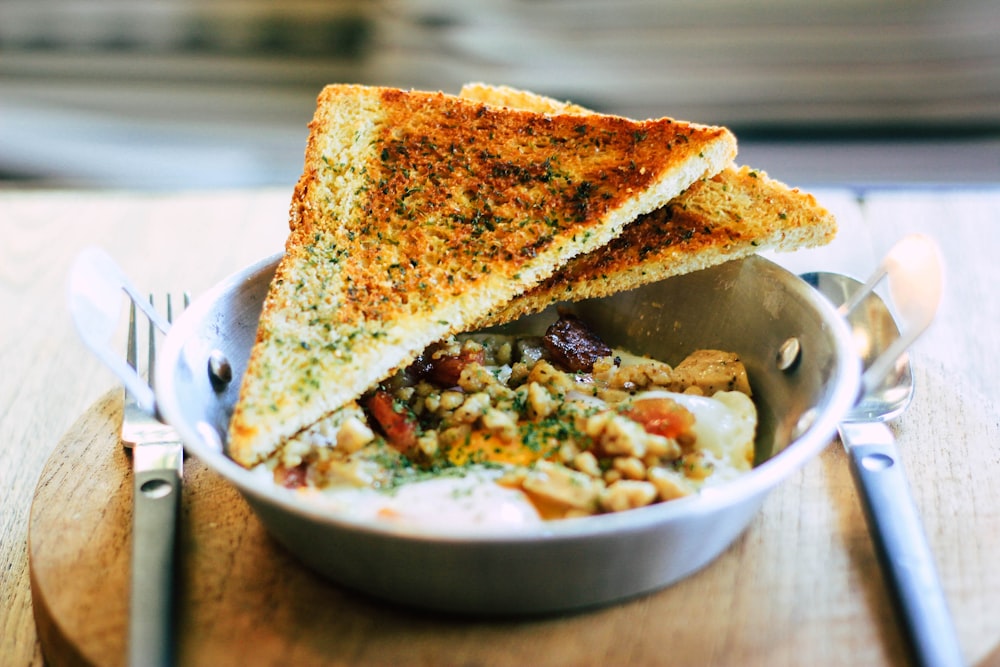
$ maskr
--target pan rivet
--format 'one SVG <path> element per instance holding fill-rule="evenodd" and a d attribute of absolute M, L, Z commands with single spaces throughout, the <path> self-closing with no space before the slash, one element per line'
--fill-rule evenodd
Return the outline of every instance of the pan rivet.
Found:
<path fill-rule="evenodd" d="M 232 380 L 232 368 L 226 356 L 220 351 L 216 349 L 209 354 L 208 365 L 208 372 L 211 383 L 213 387 L 216 391 L 222 391 Z"/>
<path fill-rule="evenodd" d="M 784 371 L 790 370 L 795 366 L 801 355 L 801 345 L 797 337 L 791 337 L 784 341 L 779 348 L 776 361 L 778 369 Z"/>

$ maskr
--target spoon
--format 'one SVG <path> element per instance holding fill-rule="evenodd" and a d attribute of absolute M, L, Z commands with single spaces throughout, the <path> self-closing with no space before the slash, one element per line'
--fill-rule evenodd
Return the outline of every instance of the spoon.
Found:
<path fill-rule="evenodd" d="M 915 235 L 905 238 L 892 248 L 873 276 L 865 284 L 843 275 L 823 272 L 805 274 L 801 277 L 839 307 L 854 335 L 865 371 L 862 380 L 862 396 L 839 428 L 870 531 L 891 594 L 900 612 L 904 634 L 911 648 L 915 664 L 939 666 L 964 664 L 947 604 L 900 459 L 895 440 L 886 422 L 904 412 L 913 397 L 914 383 L 906 349 L 929 325 L 940 301 L 942 276 L 939 254 L 933 242 L 927 237 Z M 907 328 L 902 334 L 884 301 L 873 291 L 876 285 L 888 275 L 890 293 Z"/>

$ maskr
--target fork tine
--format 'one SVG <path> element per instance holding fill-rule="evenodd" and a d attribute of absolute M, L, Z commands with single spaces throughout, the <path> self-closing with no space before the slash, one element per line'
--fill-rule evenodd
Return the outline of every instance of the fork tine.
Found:
<path fill-rule="evenodd" d="M 155 391 L 155 370 L 156 348 L 156 327 L 150 319 L 148 332 L 149 340 L 148 338 L 147 380 L 150 387 Z M 155 305 L 153 296 L 149 295 L 149 302 L 152 309 Z"/>
<path fill-rule="evenodd" d="M 149 386 L 155 391 L 155 372 L 156 350 L 156 334 L 158 327 L 151 319 L 149 325 L 148 364 L 147 378 Z M 166 292 L 166 321 L 168 325 L 173 323 L 173 300 L 171 292 Z M 185 310 L 190 305 L 190 293 L 186 291 L 182 293 L 183 306 Z M 151 307 L 155 311 L 154 297 L 151 293 L 149 296 L 149 303 Z M 134 314 L 135 308 L 134 302 L 131 309 Z"/>
<path fill-rule="evenodd" d="M 168 325 L 173 323 L 173 301 L 171 292 L 166 294 L 167 303 L 166 308 Z M 186 310 L 190 305 L 191 296 L 189 291 L 183 291 L 181 294 L 181 298 L 182 302 L 181 311 Z"/>
<path fill-rule="evenodd" d="M 128 365 L 134 369 L 137 369 L 138 347 L 136 325 L 136 311 L 135 304 L 130 301 L 128 328 L 128 335 L 126 353 L 126 358 Z"/>

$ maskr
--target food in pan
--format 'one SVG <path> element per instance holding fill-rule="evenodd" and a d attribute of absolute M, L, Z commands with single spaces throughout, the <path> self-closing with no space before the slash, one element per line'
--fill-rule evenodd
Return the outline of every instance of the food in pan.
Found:
<path fill-rule="evenodd" d="M 364 394 L 356 404 L 290 440 L 279 455 L 261 463 L 257 472 L 345 513 L 376 520 L 419 525 L 442 522 L 467 526 L 528 523 L 626 510 L 683 497 L 707 485 L 721 483 L 752 468 L 756 415 L 746 371 L 736 354 L 715 350 L 697 350 L 676 366 L 609 347 L 575 316 L 565 313 L 541 337 L 485 333 L 456 336 L 430 347 L 412 364 Z"/>
<path fill-rule="evenodd" d="M 681 496 L 750 468 L 755 414 L 747 386 L 711 391 L 676 379 L 700 363 L 745 373 L 730 352 L 701 351 L 675 368 L 610 348 L 579 369 L 552 344 L 538 357 L 504 356 L 503 349 L 531 350 L 524 340 L 495 343 L 471 332 L 541 310 L 554 303 L 603 296 L 768 249 L 789 250 L 826 243 L 836 231 L 834 218 L 810 196 L 735 163 L 735 141 L 729 130 L 668 119 L 640 121 L 600 114 L 521 91 L 478 85 L 465 87 L 460 96 L 359 86 L 330 86 L 320 95 L 307 146 L 304 172 L 294 192 L 286 252 L 272 280 L 229 429 L 227 452 L 234 460 L 306 493 L 353 486 L 359 507 L 376 508 L 381 517 L 402 516 L 420 488 L 453 495 L 466 488 L 506 494 L 525 517 L 552 518 L 615 511 Z M 648 422 L 662 420 L 687 429 L 658 435 Z M 551 490 L 560 486 L 581 491 L 573 503 Z M 639 450 L 607 444 L 604 428 Z M 645 384 L 614 384 L 644 373 L 658 378 Z M 714 414 L 732 431 L 710 436 Z M 442 366 L 459 372 L 433 383 Z M 571 317 L 554 324 L 579 333 Z M 585 400 L 578 383 L 598 392 Z"/>

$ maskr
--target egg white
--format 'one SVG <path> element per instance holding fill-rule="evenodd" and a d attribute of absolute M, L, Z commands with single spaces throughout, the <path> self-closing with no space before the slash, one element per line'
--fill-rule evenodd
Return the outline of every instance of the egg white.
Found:
<path fill-rule="evenodd" d="M 655 390 L 651 390 L 636 396 L 645 398 L 666 397 L 674 400 L 694 414 L 695 422 L 692 429 L 697 439 L 696 447 L 707 453 L 715 468 L 714 473 L 706 480 L 706 484 L 714 484 L 728 480 L 749 470 L 752 466 L 757 419 L 756 408 L 751 399 L 741 392 L 731 391 L 718 392 L 711 397 Z"/>

